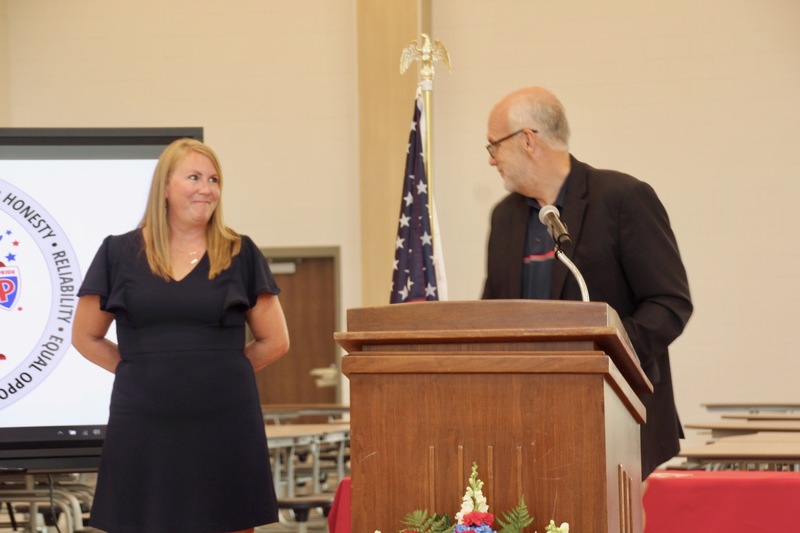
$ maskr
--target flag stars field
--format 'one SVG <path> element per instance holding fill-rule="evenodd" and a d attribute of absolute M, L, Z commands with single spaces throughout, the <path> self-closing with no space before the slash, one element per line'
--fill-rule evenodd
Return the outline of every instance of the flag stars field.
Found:
<path fill-rule="evenodd" d="M 439 294 L 434 257 L 434 243 L 431 218 L 430 193 L 424 163 L 423 144 L 422 135 L 425 129 L 425 124 L 420 122 L 422 115 L 422 101 L 420 97 L 415 101 L 414 118 L 411 124 L 404 177 L 402 197 L 395 248 L 395 257 L 390 302 L 395 303 L 432 300 L 439 300 Z"/>

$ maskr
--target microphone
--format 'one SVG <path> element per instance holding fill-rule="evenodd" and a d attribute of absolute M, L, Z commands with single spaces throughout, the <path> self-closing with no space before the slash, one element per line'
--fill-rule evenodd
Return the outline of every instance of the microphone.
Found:
<path fill-rule="evenodd" d="M 547 228 L 550 235 L 555 242 L 557 247 L 566 250 L 570 250 L 572 243 L 566 226 L 560 219 L 558 208 L 552 205 L 546 205 L 541 208 L 539 212 L 539 219 Z"/>
<path fill-rule="evenodd" d="M 541 208 L 539 212 L 539 219 L 547 228 L 550 235 L 555 242 L 555 255 L 570 271 L 574 276 L 579 286 L 581 293 L 582 301 L 586 302 L 590 301 L 586 282 L 578 269 L 574 264 L 566 255 L 564 251 L 570 248 L 572 244 L 566 225 L 561 221 L 557 207 L 550 205 L 546 205 Z"/>

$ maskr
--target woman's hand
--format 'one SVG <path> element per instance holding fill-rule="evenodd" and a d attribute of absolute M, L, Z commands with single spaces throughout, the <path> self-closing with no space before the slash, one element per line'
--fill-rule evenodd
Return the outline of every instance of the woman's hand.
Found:
<path fill-rule="evenodd" d="M 113 373 L 121 359 L 118 346 L 105 337 L 114 318 L 113 314 L 103 311 L 100 307 L 100 297 L 96 295 L 86 295 L 79 298 L 72 329 L 72 344 L 88 360 Z"/>
<path fill-rule="evenodd" d="M 247 311 L 247 322 L 254 340 L 246 345 L 244 353 L 252 364 L 254 371 L 258 371 L 275 361 L 287 352 L 289 348 L 289 337 L 286 322 L 278 296 L 267 293 L 259 295 L 255 306 Z"/>

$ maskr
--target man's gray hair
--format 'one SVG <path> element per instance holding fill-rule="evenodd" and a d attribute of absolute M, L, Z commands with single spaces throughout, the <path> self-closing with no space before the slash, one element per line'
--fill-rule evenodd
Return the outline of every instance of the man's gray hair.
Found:
<path fill-rule="evenodd" d="M 514 131 L 524 128 L 532 128 L 538 130 L 538 134 L 555 150 L 568 151 L 570 130 L 564 107 L 554 95 L 550 94 L 543 98 L 540 93 L 521 92 L 509 103 L 508 112 L 508 121 L 510 130 Z"/>

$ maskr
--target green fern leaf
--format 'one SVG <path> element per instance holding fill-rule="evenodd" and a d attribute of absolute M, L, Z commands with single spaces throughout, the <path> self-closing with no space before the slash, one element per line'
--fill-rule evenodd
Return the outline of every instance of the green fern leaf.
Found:
<path fill-rule="evenodd" d="M 515 508 L 509 512 L 503 514 L 503 519 L 497 518 L 497 523 L 502 527 L 497 533 L 521 533 L 525 527 L 529 526 L 533 522 L 533 518 L 528 514 L 528 510 L 524 500 L 524 494 Z"/>
<path fill-rule="evenodd" d="M 404 526 L 410 526 L 399 531 L 401 533 L 447 533 L 451 532 L 453 528 L 447 515 L 429 515 L 428 510 L 417 510 L 406 515 L 401 522 Z"/>

